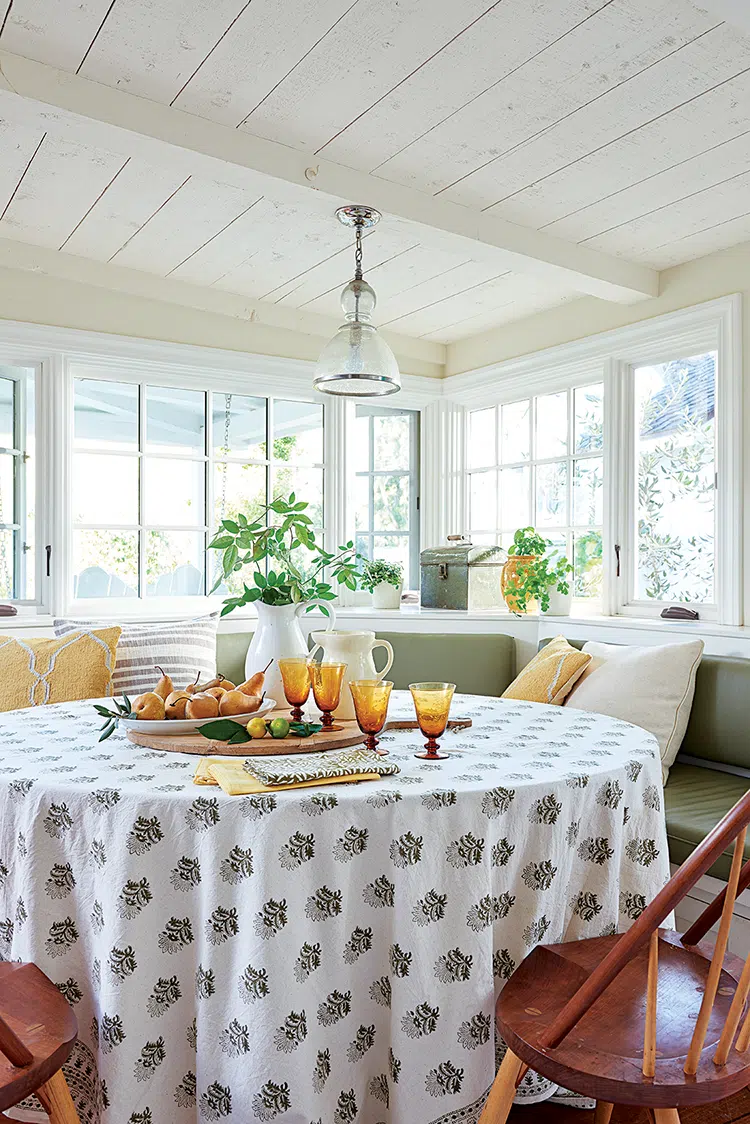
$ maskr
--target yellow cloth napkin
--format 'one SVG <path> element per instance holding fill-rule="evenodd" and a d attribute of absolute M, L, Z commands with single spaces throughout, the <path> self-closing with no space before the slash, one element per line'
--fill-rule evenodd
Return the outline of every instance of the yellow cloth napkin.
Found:
<path fill-rule="evenodd" d="M 279 786 L 266 786 L 244 770 L 243 758 L 228 758 L 202 757 L 198 763 L 194 777 L 194 783 L 202 785 L 219 785 L 227 795 L 244 795 L 273 792 L 338 783 L 347 783 L 381 779 L 379 774 L 362 773 L 332 778 L 316 779 Z"/>

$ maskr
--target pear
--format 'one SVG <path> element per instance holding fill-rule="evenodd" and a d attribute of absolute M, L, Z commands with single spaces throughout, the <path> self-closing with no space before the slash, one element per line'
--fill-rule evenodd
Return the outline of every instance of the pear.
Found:
<path fill-rule="evenodd" d="M 158 695 L 164 700 L 175 690 L 174 685 L 172 680 L 159 665 L 155 665 L 156 670 L 160 672 L 161 677 L 154 688 L 152 692 Z"/>
<path fill-rule="evenodd" d="M 225 692 L 219 702 L 219 708 L 221 716 L 241 715 L 252 713 L 258 709 L 262 701 L 260 697 L 250 696 L 239 690 L 235 690 L 230 692 Z"/>
<path fill-rule="evenodd" d="M 227 679 L 222 677 L 217 685 L 227 691 L 235 690 L 236 688 L 235 684 L 231 681 Z"/>
<path fill-rule="evenodd" d="M 217 686 L 205 687 L 202 693 L 212 695 L 221 701 L 222 696 L 226 694 L 227 690 L 221 686 Z"/>
<path fill-rule="evenodd" d="M 132 709 L 138 720 L 163 720 L 165 717 L 165 703 L 163 698 L 154 692 L 147 692 L 138 696 L 133 700 Z"/>
<path fill-rule="evenodd" d="M 197 692 L 202 690 L 202 687 L 199 687 L 200 671 L 196 676 L 194 680 L 186 686 L 185 691 L 188 695 L 192 695 Z"/>
<path fill-rule="evenodd" d="M 187 703 L 191 697 L 186 691 L 181 691 L 177 690 L 170 693 L 165 701 L 165 715 L 167 719 L 184 719 L 186 715 L 186 707 Z"/>
<path fill-rule="evenodd" d="M 272 659 L 262 671 L 257 672 L 242 684 L 241 683 L 236 689 L 250 696 L 261 696 L 263 692 L 265 674 L 273 661 Z"/>
<path fill-rule="evenodd" d="M 219 702 L 214 696 L 199 692 L 192 695 L 189 699 L 186 706 L 186 717 L 190 719 L 197 719 L 217 717 L 219 713 Z"/>

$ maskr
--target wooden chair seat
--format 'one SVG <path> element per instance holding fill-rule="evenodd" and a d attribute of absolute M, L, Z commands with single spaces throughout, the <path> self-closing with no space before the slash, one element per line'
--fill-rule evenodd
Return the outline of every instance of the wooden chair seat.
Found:
<path fill-rule="evenodd" d="M 750 1084 L 750 1055 L 732 1052 L 725 1066 L 717 1067 L 712 1061 L 744 963 L 730 954 L 726 956 L 696 1076 L 686 1077 L 684 1066 L 706 982 L 713 948 L 708 944 L 686 949 L 675 932 L 659 931 L 659 989 L 670 998 L 657 1006 L 656 1036 L 659 1071 L 658 1085 L 641 1073 L 646 1015 L 645 993 L 648 970 L 648 946 L 639 951 L 556 1048 L 543 1047 L 538 1041 L 545 1029 L 620 939 L 617 935 L 536 948 L 521 964 L 499 996 L 496 1011 L 498 1030 L 514 1054 L 533 1069 L 541 1069 L 547 1077 L 576 1092 L 605 1102 L 654 1107 L 680 1107 L 723 1099 Z"/>
<path fill-rule="evenodd" d="M 51 1107 L 44 1101 L 54 1101 L 63 1079 L 59 1069 L 71 1054 L 77 1035 L 77 1023 L 74 1012 L 55 986 L 35 965 L 0 961 L 0 1014 L 5 1027 L 19 1040 L 32 1056 L 28 1064 L 14 1065 L 3 1052 L 7 1045 L 0 1026 L 0 1112 L 13 1107 L 29 1095 L 39 1093 L 45 1108 Z M 57 1119 L 65 1119 L 59 1112 L 59 1106 L 54 1105 L 58 1110 Z M 74 1113 L 66 1118 L 78 1121 Z"/>

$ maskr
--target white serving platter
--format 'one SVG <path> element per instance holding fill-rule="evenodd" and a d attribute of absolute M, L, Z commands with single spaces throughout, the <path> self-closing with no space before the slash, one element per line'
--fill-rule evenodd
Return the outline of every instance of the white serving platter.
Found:
<path fill-rule="evenodd" d="M 277 703 L 272 699 L 264 699 L 259 708 L 252 713 L 236 715 L 236 714 L 199 719 L 185 719 L 145 720 L 121 719 L 119 723 L 125 730 L 136 730 L 144 733 L 166 735 L 180 735 L 189 734 L 205 724 L 226 718 L 245 726 L 253 718 L 264 715 L 273 710 Z"/>

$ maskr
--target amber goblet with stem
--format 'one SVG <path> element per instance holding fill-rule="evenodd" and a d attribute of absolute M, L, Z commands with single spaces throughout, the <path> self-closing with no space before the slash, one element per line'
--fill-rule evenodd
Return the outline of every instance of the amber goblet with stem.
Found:
<path fill-rule="evenodd" d="M 450 755 L 439 752 L 437 738 L 441 737 L 447 726 L 452 698 L 455 690 L 455 684 L 435 682 L 409 684 L 415 707 L 417 722 L 422 733 L 428 739 L 425 745 L 426 752 L 414 754 L 419 758 L 430 760 L 444 759 Z"/>
<path fill-rule="evenodd" d="M 366 735 L 365 747 L 384 757 L 389 751 L 378 747 L 377 735 L 381 732 L 386 722 L 388 705 L 393 683 L 388 681 L 372 680 L 356 680 L 349 683 L 354 705 L 356 718 L 360 730 Z"/>
<path fill-rule="evenodd" d="M 331 712 L 336 710 L 340 702 L 340 696 L 344 673 L 347 665 L 344 663 L 324 662 L 310 662 L 309 667 L 309 675 L 312 686 L 315 703 L 322 714 L 322 724 L 323 730 L 335 729 Z"/>
<path fill-rule="evenodd" d="M 303 717 L 303 707 L 309 696 L 311 687 L 309 665 L 306 657 L 292 657 L 278 659 L 278 666 L 281 674 L 285 698 L 292 708 L 291 715 L 292 720 L 300 722 Z"/>

